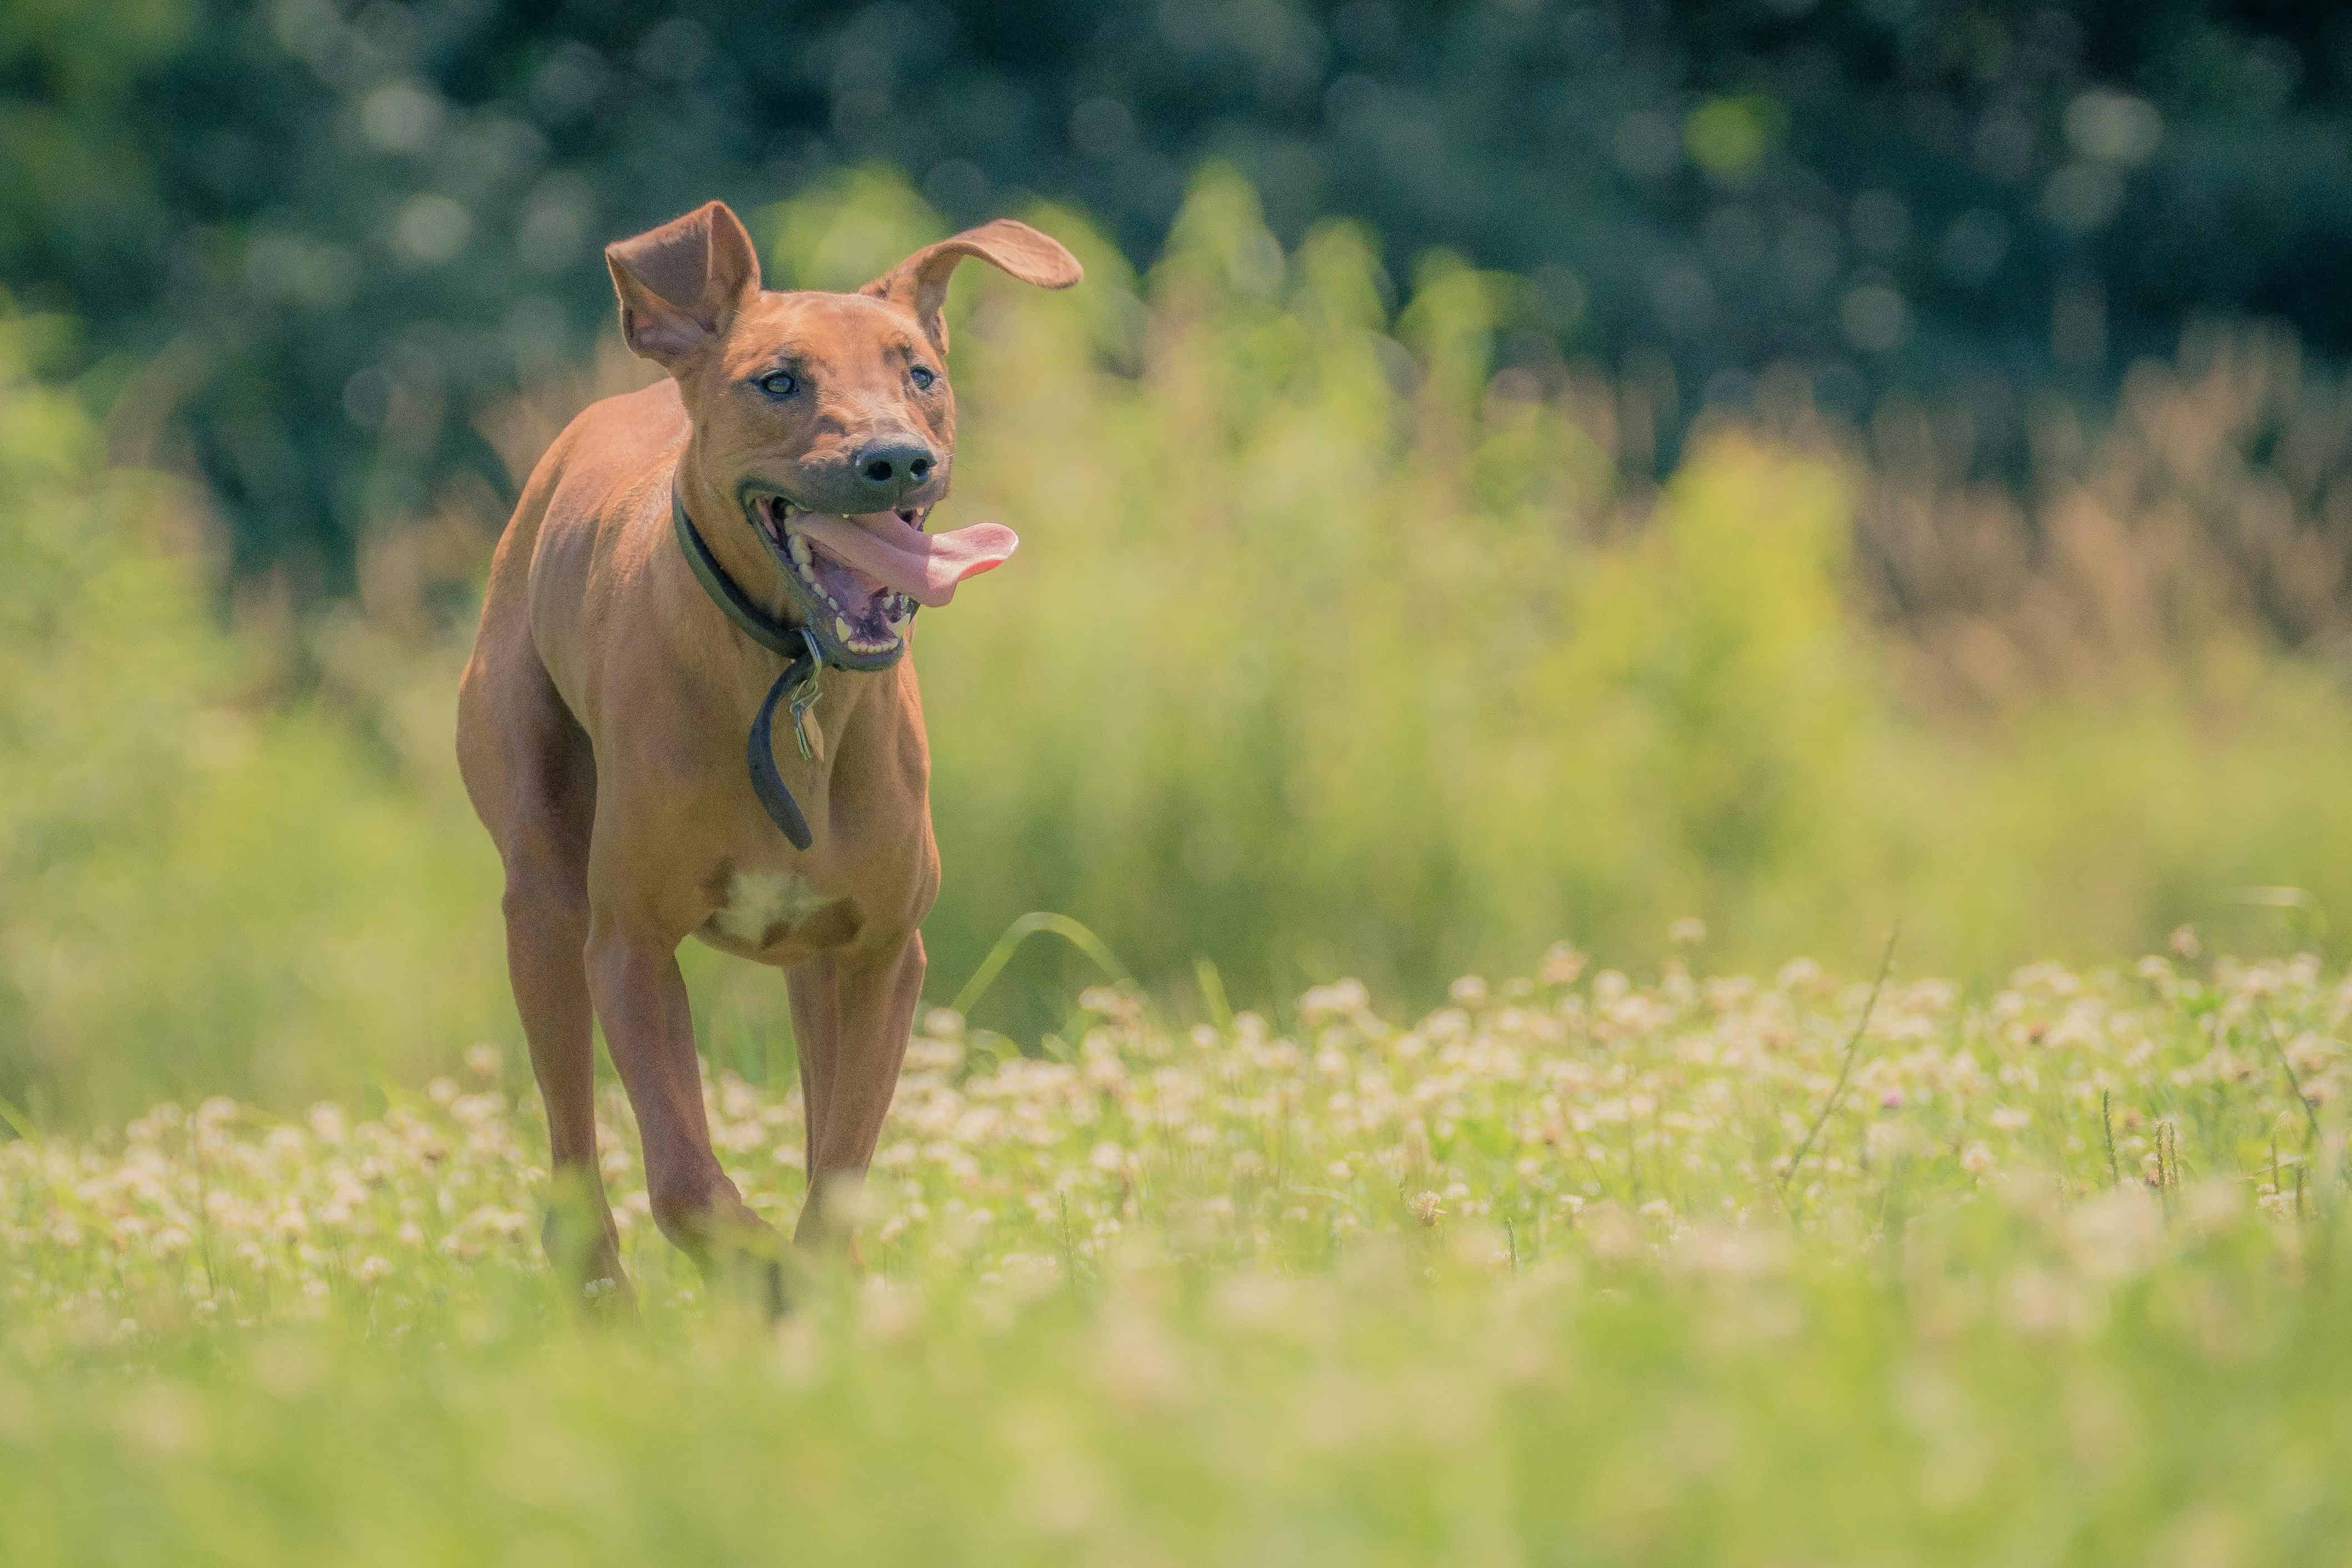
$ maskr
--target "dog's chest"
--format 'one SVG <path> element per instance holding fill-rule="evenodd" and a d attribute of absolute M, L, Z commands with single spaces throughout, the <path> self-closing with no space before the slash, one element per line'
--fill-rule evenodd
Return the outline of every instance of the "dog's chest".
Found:
<path fill-rule="evenodd" d="M 738 868 L 728 874 L 718 890 L 720 901 L 709 917 L 709 924 L 719 933 L 744 946 L 757 949 L 771 947 L 837 900 L 800 877 L 787 871 Z"/>

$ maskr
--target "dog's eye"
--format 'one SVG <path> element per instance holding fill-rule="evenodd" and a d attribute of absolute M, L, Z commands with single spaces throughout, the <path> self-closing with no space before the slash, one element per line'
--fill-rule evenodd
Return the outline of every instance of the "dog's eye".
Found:
<path fill-rule="evenodd" d="M 918 364 L 911 367 L 909 374 L 910 378 L 917 388 L 927 390 L 932 385 L 936 378 L 934 373 L 926 366 Z"/>
<path fill-rule="evenodd" d="M 797 378 L 790 372 L 778 371 L 761 377 L 755 384 L 763 393 L 775 397 L 788 396 L 797 389 L 798 384 Z"/>

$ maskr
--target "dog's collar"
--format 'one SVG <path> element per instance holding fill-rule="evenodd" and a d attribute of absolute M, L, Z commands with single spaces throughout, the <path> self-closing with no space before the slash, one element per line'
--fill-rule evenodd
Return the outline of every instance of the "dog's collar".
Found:
<path fill-rule="evenodd" d="M 808 627 L 788 624 L 769 614 L 727 574 L 688 513 L 681 493 L 673 486 L 673 517 L 675 532 L 690 568 L 709 596 L 735 625 L 758 644 L 789 659 L 808 657 L 823 662 Z"/>
<path fill-rule="evenodd" d="M 761 702 L 747 738 L 747 762 L 753 792 L 767 814 L 795 848 L 806 851 L 814 841 L 807 821 L 784 783 L 774 758 L 772 719 L 778 701 L 787 696 L 798 747 L 804 760 L 813 754 L 805 728 L 807 713 L 821 695 L 819 681 L 824 660 L 815 635 L 807 626 L 789 625 L 768 614 L 726 573 L 690 519 L 680 493 L 673 487 L 673 529 L 688 566 L 711 599 L 737 627 L 761 646 L 788 660 Z"/>

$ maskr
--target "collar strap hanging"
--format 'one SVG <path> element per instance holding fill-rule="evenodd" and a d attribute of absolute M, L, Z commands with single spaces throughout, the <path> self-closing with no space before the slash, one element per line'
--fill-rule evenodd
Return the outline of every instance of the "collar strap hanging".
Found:
<path fill-rule="evenodd" d="M 785 784 L 774 758 L 772 719 L 779 701 L 789 696 L 794 732 L 803 758 L 813 755 L 805 727 L 806 715 L 821 694 L 818 679 L 824 667 L 823 654 L 813 633 L 804 626 L 789 625 L 768 614 L 726 573 L 687 513 L 682 497 L 673 489 L 673 529 L 688 565 L 709 595 L 735 626 L 756 643 L 788 660 L 759 708 L 747 740 L 747 762 L 752 790 L 769 816 L 796 849 L 808 850 L 814 838 L 806 820 Z"/>

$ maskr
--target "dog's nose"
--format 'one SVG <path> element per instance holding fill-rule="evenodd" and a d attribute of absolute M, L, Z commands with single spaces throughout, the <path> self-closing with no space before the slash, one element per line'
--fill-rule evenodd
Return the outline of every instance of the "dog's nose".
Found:
<path fill-rule="evenodd" d="M 917 442 L 870 445 L 857 452 L 853 462 L 858 482 L 878 506 L 888 506 L 925 484 L 934 474 L 937 458 L 932 449 Z"/>

